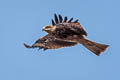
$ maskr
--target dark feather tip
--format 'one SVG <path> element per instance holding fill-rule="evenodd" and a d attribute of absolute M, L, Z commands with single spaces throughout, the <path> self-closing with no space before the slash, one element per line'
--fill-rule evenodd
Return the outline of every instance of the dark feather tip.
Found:
<path fill-rule="evenodd" d="M 59 20 L 61 24 L 63 19 L 62 17 L 59 13 Z"/>
<path fill-rule="evenodd" d="M 55 24 L 54 20 L 52 18 L 52 24 L 54 27 Z"/>
<path fill-rule="evenodd" d="M 73 22 L 74 23 L 78 23 L 79 20 L 78 19 Z"/>
<path fill-rule="evenodd" d="M 54 14 L 56 24 L 58 24 L 58 18 L 56 14 Z"/>
<path fill-rule="evenodd" d="M 44 52 L 45 51 L 49 48 L 43 48 Z"/>
<path fill-rule="evenodd" d="M 33 48 L 33 47 L 28 45 L 24 43 L 24 46 L 27 48 Z"/>
<path fill-rule="evenodd" d="M 64 18 L 64 21 L 62 22 L 67 22 L 67 18 L 68 19 L 66 15 Z"/>
<path fill-rule="evenodd" d="M 72 17 L 68 22 L 69 23 L 71 23 L 73 19 Z"/>

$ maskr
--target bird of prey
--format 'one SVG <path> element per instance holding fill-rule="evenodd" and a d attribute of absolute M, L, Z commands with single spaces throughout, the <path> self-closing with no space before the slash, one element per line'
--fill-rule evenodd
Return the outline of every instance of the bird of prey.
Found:
<path fill-rule="evenodd" d="M 45 36 L 40 38 L 31 46 L 28 45 L 24 43 L 24 46 L 27 48 L 37 48 L 45 50 L 52 49 L 56 49 L 61 48 L 74 46 L 78 44 L 82 44 L 84 46 L 89 50 L 91 51 L 98 56 L 107 49 L 109 45 L 101 44 L 102 43 L 97 43 L 87 39 L 87 38 L 84 37 L 87 36 L 87 33 L 83 27 L 78 20 L 78 19 L 74 21 L 73 22 L 73 18 L 70 18 L 68 21 L 68 19 L 65 15 L 64 19 L 60 14 L 58 15 L 54 14 L 54 19 L 52 19 L 52 25 L 50 25 L 44 26 L 42 30 L 46 32 L 47 32 L 47 36 L 46 34 Z"/>

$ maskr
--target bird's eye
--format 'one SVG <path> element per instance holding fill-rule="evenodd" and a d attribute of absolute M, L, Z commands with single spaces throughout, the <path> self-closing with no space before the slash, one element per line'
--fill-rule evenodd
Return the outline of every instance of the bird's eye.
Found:
<path fill-rule="evenodd" d="M 46 26 L 46 28 L 51 28 L 51 26 Z"/>

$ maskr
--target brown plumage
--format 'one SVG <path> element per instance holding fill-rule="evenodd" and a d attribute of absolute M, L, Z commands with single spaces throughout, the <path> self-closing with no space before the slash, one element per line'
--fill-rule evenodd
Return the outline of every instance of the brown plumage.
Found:
<path fill-rule="evenodd" d="M 28 48 L 34 48 L 39 47 L 39 49 L 45 49 L 43 50 L 52 49 L 56 49 L 64 47 L 68 47 L 73 46 L 77 44 L 76 42 L 69 41 L 58 38 L 57 39 L 54 35 L 48 34 L 47 35 L 39 39 L 31 46 L 28 45 L 24 43 L 24 46 Z"/>
<path fill-rule="evenodd" d="M 47 35 L 39 39 L 31 46 L 30 46 L 26 44 L 23 45 L 27 48 L 34 48 L 38 47 L 38 48 L 46 50 L 49 49 L 56 49 L 61 48 L 74 46 L 78 44 L 81 44 L 97 55 L 99 56 L 101 52 L 104 52 L 109 45 L 102 44 L 91 41 L 85 38 L 86 35 L 87 37 L 87 33 L 80 23 L 79 24 L 78 19 L 74 21 L 73 22 L 73 18 L 72 17 L 69 21 L 68 19 L 65 15 L 64 20 L 61 15 L 58 15 L 58 17 L 55 13 L 54 16 L 55 17 L 54 20 L 52 18 L 52 25 L 50 25 L 43 27 L 43 30 L 48 33 Z"/>

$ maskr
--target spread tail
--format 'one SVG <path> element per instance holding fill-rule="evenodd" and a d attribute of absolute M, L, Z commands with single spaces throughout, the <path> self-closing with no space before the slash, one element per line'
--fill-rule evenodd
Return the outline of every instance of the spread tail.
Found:
<path fill-rule="evenodd" d="M 83 38 L 80 42 L 80 43 L 91 51 L 98 56 L 102 53 L 100 52 L 104 52 L 109 46 L 109 45 L 102 44 L 91 41 L 87 39 Z"/>

